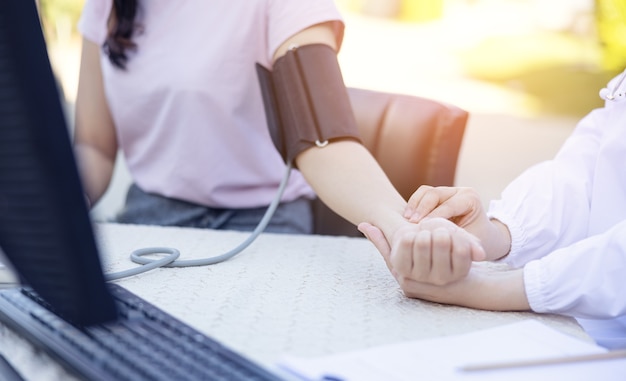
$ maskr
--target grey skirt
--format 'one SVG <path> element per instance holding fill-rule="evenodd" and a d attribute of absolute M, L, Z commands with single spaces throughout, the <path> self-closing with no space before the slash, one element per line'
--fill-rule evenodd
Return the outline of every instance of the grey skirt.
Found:
<path fill-rule="evenodd" d="M 227 230 L 250 231 L 254 230 L 263 217 L 267 207 L 240 209 L 213 208 L 145 192 L 133 183 L 129 189 L 124 207 L 116 217 L 116 222 L 122 223 L 218 229 Z M 272 218 L 264 231 L 276 233 L 309 234 L 313 232 L 313 216 L 311 200 L 301 198 L 294 201 L 279 204 Z"/>

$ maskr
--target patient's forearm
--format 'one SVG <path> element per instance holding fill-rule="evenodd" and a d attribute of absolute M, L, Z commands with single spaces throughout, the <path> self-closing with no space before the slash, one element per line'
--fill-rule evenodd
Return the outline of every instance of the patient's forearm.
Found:
<path fill-rule="evenodd" d="M 296 159 L 298 167 L 321 199 L 333 210 L 356 225 L 364 221 L 371 222 L 380 228 L 387 237 L 406 221 L 402 216 L 406 202 L 393 186 L 375 160 L 363 145 L 355 142 L 346 140 L 332 143 L 323 148 L 313 147 L 302 152 Z"/>

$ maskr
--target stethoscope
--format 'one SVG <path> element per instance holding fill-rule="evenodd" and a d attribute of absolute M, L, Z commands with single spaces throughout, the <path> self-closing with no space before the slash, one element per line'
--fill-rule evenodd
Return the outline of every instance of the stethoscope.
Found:
<path fill-rule="evenodd" d="M 621 92 L 616 92 L 620 87 L 625 80 L 626 76 L 626 69 L 621 75 L 616 85 L 611 88 L 612 89 L 606 88 L 601 89 L 599 94 L 602 99 L 612 101 L 616 101 L 621 100 L 626 98 L 626 90 L 619 91 Z"/>

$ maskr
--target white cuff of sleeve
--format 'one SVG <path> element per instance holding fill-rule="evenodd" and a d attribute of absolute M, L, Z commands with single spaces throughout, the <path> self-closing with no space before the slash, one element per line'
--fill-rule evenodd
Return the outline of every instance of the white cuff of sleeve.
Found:
<path fill-rule="evenodd" d="M 506 214 L 495 212 L 497 213 L 489 213 L 487 218 L 496 219 L 505 225 L 509 231 L 511 239 L 511 246 L 508 254 L 501 259 L 501 261 L 508 264 L 513 267 L 518 268 L 522 266 L 524 263 L 517 260 L 517 255 L 520 250 L 525 244 L 527 240 L 525 230 L 518 224 L 514 218 Z"/>
<path fill-rule="evenodd" d="M 545 269 L 539 260 L 535 260 L 525 264 L 523 272 L 525 292 L 531 309 L 536 312 L 541 313 L 546 313 L 551 312 L 547 304 L 547 297 L 544 292 L 546 288 L 545 280 L 546 278 Z"/>

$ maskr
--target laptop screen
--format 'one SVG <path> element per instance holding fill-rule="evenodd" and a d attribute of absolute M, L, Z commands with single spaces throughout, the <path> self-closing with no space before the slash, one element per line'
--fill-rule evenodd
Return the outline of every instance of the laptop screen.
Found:
<path fill-rule="evenodd" d="M 77 324 L 86 325 L 105 322 L 116 317 L 114 303 L 106 287 L 95 240 L 78 173 L 56 81 L 49 63 L 46 46 L 34 0 L 1 0 L 0 5 L 0 246 L 21 278 L 22 283 L 34 289 L 59 315 Z"/>

